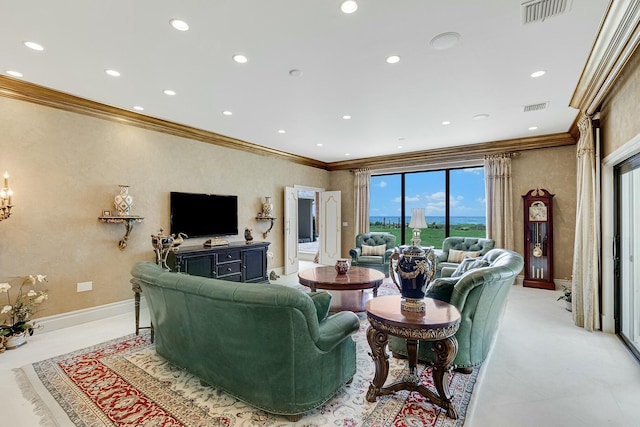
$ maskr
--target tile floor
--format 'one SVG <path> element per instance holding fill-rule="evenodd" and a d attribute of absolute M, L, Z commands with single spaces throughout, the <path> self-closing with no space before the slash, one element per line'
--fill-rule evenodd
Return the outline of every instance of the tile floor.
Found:
<path fill-rule="evenodd" d="M 556 299 L 561 293 L 514 286 L 511 291 L 498 336 L 491 354 L 481 371 L 467 415 L 466 427 L 588 426 L 640 426 L 640 366 L 616 336 L 597 332 L 589 333 L 572 325 L 570 313 Z M 50 332 L 40 331 L 30 338 L 26 346 L 0 354 L 0 424 L 15 427 L 33 427 L 38 425 L 40 419 L 34 412 L 32 404 L 23 398 L 11 369 L 131 333 L 134 325 L 133 310 L 131 314 L 122 315 Z M 281 277 L 277 282 L 285 284 L 296 283 L 296 275 Z M 308 268 L 312 263 L 302 262 L 301 269 Z M 149 321 L 143 310 L 142 325 Z"/>

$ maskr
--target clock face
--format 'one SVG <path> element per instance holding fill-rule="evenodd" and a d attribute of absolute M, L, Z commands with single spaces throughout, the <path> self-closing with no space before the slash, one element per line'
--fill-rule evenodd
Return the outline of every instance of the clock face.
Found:
<path fill-rule="evenodd" d="M 529 221 L 547 221 L 547 206 L 541 201 L 535 201 L 530 205 L 529 210 Z"/>

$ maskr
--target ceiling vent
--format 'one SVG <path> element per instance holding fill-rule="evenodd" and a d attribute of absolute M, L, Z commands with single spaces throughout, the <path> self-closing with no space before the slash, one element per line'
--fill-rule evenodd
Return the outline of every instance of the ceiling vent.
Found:
<path fill-rule="evenodd" d="M 571 0 L 531 0 L 522 4 L 522 14 L 523 24 L 528 24 L 538 22 L 542 22 L 551 17 L 563 14 L 569 11 L 571 7 Z"/>
<path fill-rule="evenodd" d="M 543 102 L 545 103 L 541 103 L 528 105 L 523 106 L 523 112 L 527 112 L 538 111 L 543 110 L 547 108 L 549 104 L 549 102 Z"/>

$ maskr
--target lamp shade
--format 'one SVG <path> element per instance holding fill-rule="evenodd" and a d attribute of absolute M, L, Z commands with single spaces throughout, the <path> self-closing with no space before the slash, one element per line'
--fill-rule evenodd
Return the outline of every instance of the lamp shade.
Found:
<path fill-rule="evenodd" d="M 412 208 L 412 213 L 411 220 L 409 226 L 410 228 L 419 229 L 428 228 L 425 218 L 425 208 Z"/>

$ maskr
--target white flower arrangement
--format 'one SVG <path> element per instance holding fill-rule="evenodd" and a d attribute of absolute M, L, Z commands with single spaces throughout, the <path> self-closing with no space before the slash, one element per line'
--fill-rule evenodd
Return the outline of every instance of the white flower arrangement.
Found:
<path fill-rule="evenodd" d="M 0 319 L 3 323 L 0 326 L 0 337 L 5 336 L 9 336 L 25 332 L 33 333 L 35 323 L 29 319 L 36 311 L 36 306 L 48 299 L 48 293 L 46 289 L 42 288 L 42 283 L 47 281 L 46 275 L 30 275 L 24 278 L 21 285 L 18 290 L 18 294 L 12 303 L 10 292 L 12 286 L 8 283 L 0 283 L 0 294 L 6 293 L 8 304 L 3 306 L 0 310 Z"/>

